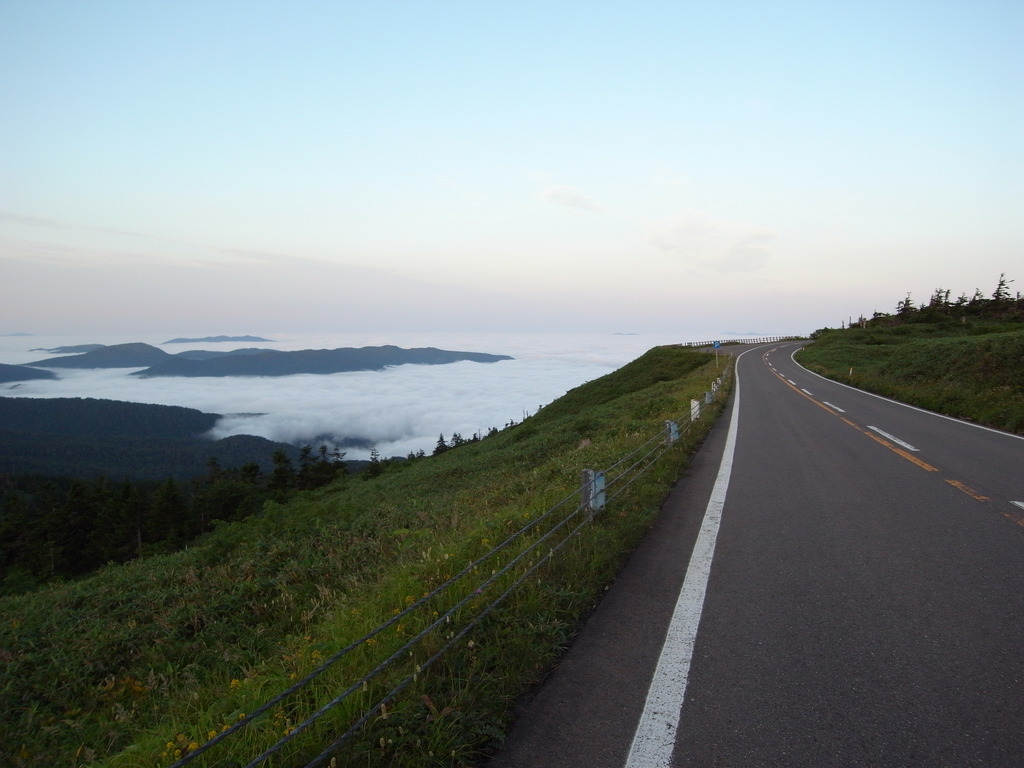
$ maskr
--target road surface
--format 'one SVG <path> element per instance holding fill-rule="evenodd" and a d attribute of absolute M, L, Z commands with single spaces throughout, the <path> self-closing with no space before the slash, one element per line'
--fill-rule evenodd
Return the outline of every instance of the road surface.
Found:
<path fill-rule="evenodd" d="M 523 710 L 509 740 L 489 768 L 825 766 L 1024 766 L 1024 439 L 920 411 L 822 379 L 801 368 L 791 357 L 798 343 L 751 348 L 737 359 L 737 384 L 729 406 L 666 503 L 658 520 L 550 678 Z"/>

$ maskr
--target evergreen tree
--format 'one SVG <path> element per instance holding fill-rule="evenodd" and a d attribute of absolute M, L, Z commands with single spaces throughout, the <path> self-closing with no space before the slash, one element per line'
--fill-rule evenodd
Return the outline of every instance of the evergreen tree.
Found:
<path fill-rule="evenodd" d="M 1001 305 L 1009 304 L 1012 299 L 1009 287 L 1009 283 L 1013 282 L 1013 280 L 1007 280 L 1004 273 L 1000 274 L 998 283 L 992 297 L 996 304 Z"/>
<path fill-rule="evenodd" d="M 346 470 L 342 458 L 344 454 L 336 449 L 331 453 L 326 444 L 321 443 L 318 450 L 318 455 L 314 459 L 311 445 L 302 446 L 300 457 L 300 468 L 297 479 L 297 486 L 302 489 L 311 489 L 323 486 L 331 482 L 337 477 L 344 475 Z"/>
<path fill-rule="evenodd" d="M 284 495 L 295 486 L 295 473 L 290 460 L 283 449 L 277 449 L 272 456 L 273 468 L 268 485 L 268 489 L 273 492 L 279 497 Z"/>
<path fill-rule="evenodd" d="M 4 586 L 0 592 L 15 592 L 33 587 L 38 582 L 37 569 L 32 556 L 33 539 L 37 538 L 42 531 L 32 521 L 38 517 L 34 513 L 34 500 L 29 494 L 12 489 L 5 493 L 2 509 L 0 509 L 0 574 L 3 578 Z"/>
<path fill-rule="evenodd" d="M 911 294 L 909 292 L 904 299 L 897 303 L 896 307 L 896 311 L 899 316 L 904 317 L 908 316 L 915 311 L 914 305 L 911 298 Z"/>
<path fill-rule="evenodd" d="M 148 543 L 169 544 L 172 549 L 177 547 L 196 533 L 186 518 L 186 500 L 179 485 L 175 479 L 167 479 L 156 489 L 149 508 L 148 524 L 142 527 Z"/>
<path fill-rule="evenodd" d="M 380 458 L 380 454 L 375 446 L 371 450 L 369 463 L 363 474 L 363 479 L 368 480 L 380 476 L 384 470 L 384 465 Z"/>
<path fill-rule="evenodd" d="M 139 482 L 123 481 L 109 494 L 104 505 L 98 509 L 91 544 L 95 551 L 99 564 L 110 562 L 124 562 L 139 555 L 142 537 L 141 523 L 149 502 Z"/>

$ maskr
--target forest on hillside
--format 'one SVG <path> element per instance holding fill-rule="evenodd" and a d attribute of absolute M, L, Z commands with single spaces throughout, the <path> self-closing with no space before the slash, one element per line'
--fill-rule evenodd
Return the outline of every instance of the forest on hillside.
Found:
<path fill-rule="evenodd" d="M 184 481 L 169 477 L 163 480 L 113 480 L 103 475 L 93 479 L 23 475 L 0 475 L 0 595 L 19 593 L 55 579 L 73 578 L 88 574 L 108 563 L 119 563 L 145 556 L 180 549 L 222 522 L 241 520 L 258 512 L 267 500 L 282 502 L 295 493 L 320 487 L 347 475 L 343 454 L 322 444 L 316 452 L 310 444 L 300 450 L 296 466 L 282 449 L 272 453 L 273 470 L 264 473 L 256 462 L 225 468 L 213 457 L 208 460 L 206 474 Z"/>
<path fill-rule="evenodd" d="M 316 489 L 352 474 L 370 480 L 402 461 L 425 457 L 424 450 L 404 457 L 383 458 L 374 447 L 368 460 L 345 461 L 343 451 L 323 443 L 298 447 L 246 434 L 214 441 L 203 437 L 220 416 L 188 408 L 85 398 L 0 398 L 0 595 L 19 593 L 54 580 L 82 577 L 109 563 L 119 563 L 188 546 L 221 522 L 239 521 L 259 512 L 267 501 L 282 502 L 300 492 Z M 433 455 L 495 435 L 499 431 L 493 426 L 486 434 L 439 436 Z"/>
<path fill-rule="evenodd" d="M 302 448 L 243 434 L 213 441 L 205 436 L 221 416 L 188 408 L 87 398 L 1 398 L 0 403 L 0 594 L 24 591 L 51 580 L 82 576 L 110 562 L 123 562 L 152 553 L 172 551 L 190 543 L 221 521 L 240 520 L 258 511 L 267 499 L 279 500 L 296 491 L 318 487 L 346 473 L 343 454 L 321 445 L 318 454 L 310 444 Z"/>

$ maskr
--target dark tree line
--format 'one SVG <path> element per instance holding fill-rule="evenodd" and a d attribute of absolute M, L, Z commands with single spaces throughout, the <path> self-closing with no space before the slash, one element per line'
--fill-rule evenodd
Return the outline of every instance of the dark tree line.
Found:
<path fill-rule="evenodd" d="M 446 440 L 443 433 L 439 435 L 439 439 L 434 448 L 432 455 L 437 455 L 451 449 L 464 445 L 477 442 L 488 437 L 498 434 L 498 429 L 492 426 L 485 434 L 475 433 L 469 438 L 465 438 L 458 432 L 453 432 L 450 440 Z M 516 422 L 510 421 L 505 425 L 505 429 L 516 425 Z M 423 455 L 422 450 L 419 455 Z"/>
<path fill-rule="evenodd" d="M 215 458 L 209 461 L 207 473 L 188 481 L 114 480 L 103 477 L 94 480 L 29 476 L 0 476 L 0 594 L 19 592 L 57 578 L 72 578 L 85 575 L 110 562 L 120 563 L 150 554 L 177 550 L 213 528 L 215 521 L 239 521 L 259 511 L 267 500 L 283 501 L 296 492 L 324 486 L 347 473 L 342 453 L 321 446 L 316 454 L 309 444 L 300 451 L 297 468 L 282 449 L 273 454 L 273 469 L 266 475 L 255 462 L 235 468 L 222 468 Z"/>
<path fill-rule="evenodd" d="M 1002 322 L 1024 322 L 1024 299 L 1019 292 L 1011 293 L 1010 284 L 1014 282 L 1001 273 L 996 288 L 990 296 L 977 289 L 969 296 L 964 292 L 953 300 L 951 289 L 936 288 L 927 302 L 916 303 L 909 293 L 897 303 L 894 313 L 875 312 L 871 318 L 862 317 L 852 324 L 863 327 L 874 326 L 892 326 L 907 323 L 939 323 L 949 321 L 988 320 Z"/>

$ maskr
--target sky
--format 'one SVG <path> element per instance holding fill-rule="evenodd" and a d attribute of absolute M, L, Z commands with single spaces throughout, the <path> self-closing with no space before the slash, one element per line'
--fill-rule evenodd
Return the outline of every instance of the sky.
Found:
<path fill-rule="evenodd" d="M 171 335 L 358 331 L 673 332 L 686 336 L 803 334 L 875 311 L 891 311 L 907 293 L 924 302 L 936 288 L 991 294 L 1001 274 L 1024 283 L 1024 4 L 1019 0 L 803 2 L 658 2 L 284 1 L 0 0 L 0 333 L 166 333 Z"/>

